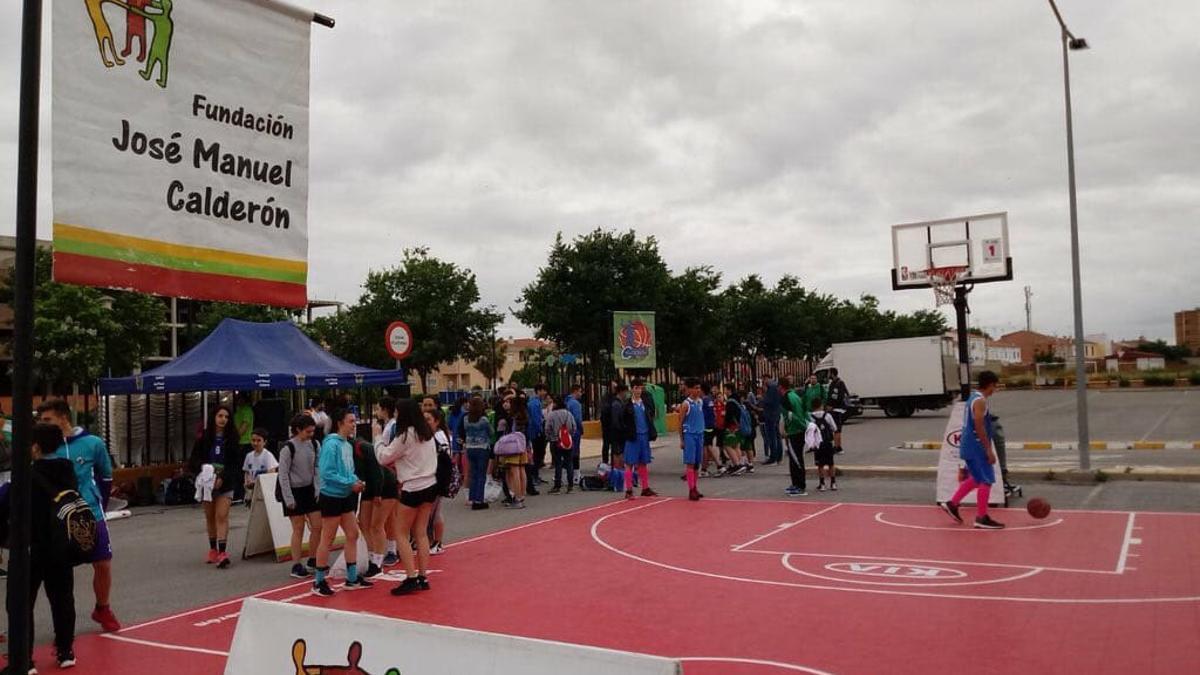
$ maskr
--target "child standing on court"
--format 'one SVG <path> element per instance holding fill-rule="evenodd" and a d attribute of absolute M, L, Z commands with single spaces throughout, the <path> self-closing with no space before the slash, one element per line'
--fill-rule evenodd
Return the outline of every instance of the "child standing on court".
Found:
<path fill-rule="evenodd" d="M 959 512 L 960 501 L 972 490 L 977 490 L 977 516 L 973 527 L 983 529 L 1001 529 L 1005 526 L 988 516 L 988 504 L 991 488 L 995 481 L 994 468 L 997 458 L 993 448 L 993 432 L 988 400 L 995 393 L 998 377 L 993 371 L 985 370 L 978 375 L 978 390 L 972 392 L 965 408 L 960 445 L 960 457 L 966 465 L 968 476 L 961 484 L 950 500 L 941 504 L 941 508 L 959 523 L 963 522 Z"/>
<path fill-rule="evenodd" d="M 624 450 L 626 499 L 634 499 L 632 479 L 634 467 L 636 467 L 642 488 L 640 493 L 642 497 L 658 496 L 649 486 L 648 465 L 652 461 L 650 443 L 656 434 L 653 423 L 654 411 L 643 402 L 644 382 L 640 379 L 633 381 L 632 395 L 625 405 L 622 427 L 625 437 L 625 452 Z"/>
<path fill-rule="evenodd" d="M 806 450 L 814 453 L 814 463 L 816 467 L 818 478 L 818 491 L 825 491 L 825 475 L 829 477 L 829 490 L 837 491 L 834 461 L 835 448 L 834 443 L 834 437 L 838 427 L 833 415 L 826 410 L 822 398 L 818 396 L 812 400 L 813 409 L 806 434 Z"/>
<path fill-rule="evenodd" d="M 688 500 L 697 501 L 704 496 L 698 491 L 698 474 L 705 450 L 704 441 L 705 434 L 704 407 L 700 384 L 698 378 L 687 378 L 686 383 L 688 398 L 678 407 L 681 423 L 681 447 L 686 468 L 686 477 L 689 493 Z"/>

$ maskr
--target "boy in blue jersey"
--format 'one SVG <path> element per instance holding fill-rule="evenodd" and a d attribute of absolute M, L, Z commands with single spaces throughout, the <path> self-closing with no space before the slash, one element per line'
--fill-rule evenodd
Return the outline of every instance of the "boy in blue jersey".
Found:
<path fill-rule="evenodd" d="M 121 627 L 110 606 L 112 579 L 111 563 L 113 555 L 105 515 L 112 484 L 113 471 L 112 462 L 104 442 L 81 427 L 73 426 L 70 406 L 60 398 L 43 402 L 37 409 L 40 423 L 54 425 L 62 430 L 65 442 L 55 455 L 71 462 L 77 478 L 79 493 L 92 510 L 97 526 L 97 543 L 91 560 L 95 606 L 91 616 L 107 632 L 118 632 Z"/>
<path fill-rule="evenodd" d="M 972 490 L 977 490 L 977 516 L 973 526 L 982 529 L 1002 529 L 1004 525 L 990 518 L 988 514 L 988 501 L 995 478 L 994 466 L 997 460 L 993 445 L 992 418 L 989 413 L 988 399 L 994 394 L 998 381 L 997 374 L 986 369 L 978 376 L 978 389 L 971 394 L 965 409 L 960 444 L 960 456 L 966 466 L 968 474 L 950 500 L 940 505 L 958 524 L 963 522 L 959 512 L 960 501 Z"/>
<path fill-rule="evenodd" d="M 712 385 L 703 382 L 701 386 L 702 394 L 702 405 L 704 424 L 704 457 L 702 461 L 702 476 L 708 477 L 717 473 L 710 474 L 708 470 L 710 463 L 715 463 L 719 469 L 720 463 L 719 457 L 713 443 L 717 439 L 715 398 L 712 393 Z"/>
<path fill-rule="evenodd" d="M 688 397 L 678 408 L 681 424 L 681 447 L 686 468 L 686 478 L 689 491 L 689 500 L 697 501 L 704 496 L 698 491 L 697 480 L 705 449 L 704 443 L 705 431 L 704 409 L 700 381 L 696 378 L 688 378 L 685 382 Z"/>

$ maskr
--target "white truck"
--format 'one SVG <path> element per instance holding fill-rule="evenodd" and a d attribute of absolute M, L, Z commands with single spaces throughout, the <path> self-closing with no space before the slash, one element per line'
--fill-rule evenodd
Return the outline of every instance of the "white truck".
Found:
<path fill-rule="evenodd" d="M 909 417 L 918 409 L 936 410 L 950 404 L 959 388 L 957 375 L 958 363 L 947 337 L 931 336 L 833 344 L 829 354 L 818 364 L 817 375 L 823 381 L 828 381 L 828 369 L 836 367 L 851 393 L 865 406 L 879 406 L 888 417 Z"/>

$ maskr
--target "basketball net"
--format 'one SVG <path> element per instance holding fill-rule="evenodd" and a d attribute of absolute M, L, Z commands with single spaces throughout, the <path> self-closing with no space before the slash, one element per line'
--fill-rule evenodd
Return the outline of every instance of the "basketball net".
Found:
<path fill-rule="evenodd" d="M 965 276 L 968 270 L 967 266 L 945 266 L 927 268 L 927 278 L 935 294 L 936 306 L 953 304 L 955 297 L 955 287 L 958 281 Z"/>

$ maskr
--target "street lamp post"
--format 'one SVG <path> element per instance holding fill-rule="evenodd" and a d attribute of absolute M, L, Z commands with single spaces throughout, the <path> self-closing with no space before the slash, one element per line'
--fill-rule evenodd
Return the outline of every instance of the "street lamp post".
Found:
<path fill-rule="evenodd" d="M 1073 35 L 1064 22 L 1054 0 L 1048 0 L 1060 27 L 1063 56 L 1064 88 L 1065 101 L 1069 194 L 1074 319 L 1077 404 L 1078 448 L 1080 470 L 1090 470 L 1090 439 L 1088 418 L 1087 383 L 1081 289 L 1080 264 L 1072 115 L 1069 72 L 1069 51 L 1088 49 L 1087 41 Z"/>

